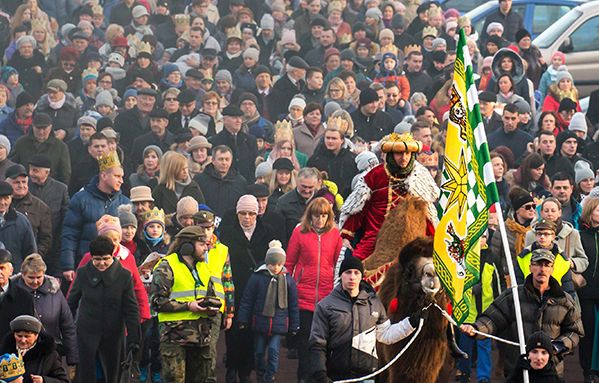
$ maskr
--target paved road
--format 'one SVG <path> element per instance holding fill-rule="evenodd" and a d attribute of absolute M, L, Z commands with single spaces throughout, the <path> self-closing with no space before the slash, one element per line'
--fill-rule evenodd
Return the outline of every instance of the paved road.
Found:
<path fill-rule="evenodd" d="M 285 348 L 281 348 L 280 369 L 277 375 L 277 382 L 290 383 L 296 382 L 296 378 L 297 360 L 290 360 L 286 358 L 287 351 Z M 576 350 L 574 354 L 567 357 L 566 360 L 566 383 L 583 383 L 582 373 L 578 361 L 578 350 Z M 224 333 L 221 333 L 221 335 L 218 346 L 218 354 L 219 356 L 217 365 L 218 381 L 220 382 L 224 382 L 225 369 L 223 362 L 223 357 L 225 353 Z M 492 378 L 492 383 L 501 383 L 503 380 L 498 371 L 495 371 L 497 375 Z M 495 351 L 494 356 L 494 361 L 498 359 L 498 355 Z M 476 381 L 475 376 L 470 381 L 475 383 Z"/>

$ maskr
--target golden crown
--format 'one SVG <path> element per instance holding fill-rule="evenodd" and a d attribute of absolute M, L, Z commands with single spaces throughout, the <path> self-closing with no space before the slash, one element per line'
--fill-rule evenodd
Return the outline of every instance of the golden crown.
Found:
<path fill-rule="evenodd" d="M 338 131 L 343 135 L 345 135 L 347 131 L 349 126 L 348 121 L 339 116 L 337 117 L 330 117 L 327 121 L 327 125 L 326 129 L 329 130 L 333 130 Z"/>
<path fill-rule="evenodd" d="M 230 38 L 235 37 L 241 39 L 241 33 L 240 29 L 236 26 L 232 27 L 225 30 L 225 32 L 227 39 Z"/>
<path fill-rule="evenodd" d="M 274 131 L 274 139 L 275 143 L 286 140 L 293 141 L 293 137 L 292 126 L 290 122 L 285 120 L 275 122 Z"/>
<path fill-rule="evenodd" d="M 422 37 L 425 38 L 423 37 L 431 35 L 435 37 L 439 36 L 438 35 L 438 32 L 436 28 L 431 26 L 426 26 L 428 27 L 424 27 L 422 31 Z"/>
<path fill-rule="evenodd" d="M 165 220 L 165 214 L 163 210 L 156 207 L 152 208 L 154 209 L 144 212 L 141 216 L 141 219 L 144 224 L 152 221 L 157 222 L 155 221 L 162 223 L 164 226 Z"/>
<path fill-rule="evenodd" d="M 24 363 L 21 357 L 14 354 L 6 354 L 0 357 L 0 379 L 7 380 L 13 378 L 17 378 L 25 374 L 25 370 Z"/>
<path fill-rule="evenodd" d="M 382 152 L 386 153 L 393 152 L 414 152 L 419 153 L 422 149 L 422 143 L 414 139 L 410 133 L 405 133 L 401 134 L 395 133 L 385 136 L 381 141 L 381 148 Z"/>
<path fill-rule="evenodd" d="M 183 27 L 183 26 L 187 27 L 189 26 L 190 16 L 187 14 L 176 14 L 174 20 L 175 25 L 179 27 Z"/>
<path fill-rule="evenodd" d="M 93 15 L 103 15 L 103 7 L 97 4 L 92 7 L 92 11 Z"/>
<path fill-rule="evenodd" d="M 330 12 L 335 11 L 343 12 L 343 8 L 344 8 L 343 4 L 339 1 L 331 1 L 328 6 L 328 13 L 332 13 Z"/>
<path fill-rule="evenodd" d="M 143 52 L 147 53 L 151 55 L 151 45 L 148 43 L 147 42 L 141 41 L 138 47 L 137 48 L 137 53 L 138 55 Z"/>
<path fill-rule="evenodd" d="M 420 45 L 416 44 L 410 44 L 404 47 L 404 56 L 406 56 L 407 57 L 409 53 L 414 52 L 421 52 L 421 48 Z"/>
<path fill-rule="evenodd" d="M 31 20 L 31 26 L 32 31 L 35 30 L 42 29 L 46 30 L 46 25 L 43 20 L 36 18 L 35 18 Z"/>
<path fill-rule="evenodd" d="M 108 170 L 114 168 L 118 167 L 122 167 L 118 155 L 115 150 L 112 152 L 108 154 L 109 155 L 99 157 L 98 160 L 99 168 L 100 172 Z"/>

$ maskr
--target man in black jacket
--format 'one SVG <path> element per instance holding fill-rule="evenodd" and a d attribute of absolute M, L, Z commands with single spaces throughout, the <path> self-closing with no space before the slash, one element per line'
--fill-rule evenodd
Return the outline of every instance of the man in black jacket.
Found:
<path fill-rule="evenodd" d="M 488 37 L 487 30 L 488 25 L 493 22 L 497 22 L 503 25 L 504 29 L 503 38 L 511 42 L 515 42 L 515 36 L 516 32 L 523 28 L 523 22 L 522 18 L 519 14 L 512 10 L 512 0 L 498 0 L 499 8 L 495 11 L 487 16 L 481 34 L 481 41 L 485 42 Z"/>
<path fill-rule="evenodd" d="M 157 93 L 154 89 L 148 88 L 143 88 L 138 90 L 137 97 L 137 105 L 133 108 L 122 113 L 117 116 L 114 122 L 115 129 L 120 135 L 120 144 L 127 155 L 131 155 L 131 151 L 134 139 L 150 131 L 149 126 L 149 113 L 153 110 L 156 103 Z"/>
<path fill-rule="evenodd" d="M 11 283 L 10 278 L 13 272 L 12 257 L 9 251 L 2 249 L 0 252 L 0 337 L 4 338 L 10 331 L 10 322 L 16 317 L 20 315 L 34 315 L 34 305 L 32 295 L 17 286 L 16 283 Z"/>
<path fill-rule="evenodd" d="M 287 235 L 286 241 L 288 241 L 294 229 L 300 221 L 308 202 L 315 192 L 319 188 L 318 181 L 319 176 L 317 171 L 313 168 L 307 167 L 301 169 L 297 176 L 297 187 L 281 196 L 277 202 L 277 210 L 285 219 L 285 224 Z"/>
<path fill-rule="evenodd" d="M 305 85 L 304 79 L 309 66 L 303 59 L 297 56 L 292 56 L 287 63 L 287 70 L 286 74 L 280 77 L 274 85 L 272 91 L 269 95 L 268 104 L 271 118 L 275 120 L 279 118 L 279 116 L 287 114 L 289 102 L 296 94 L 301 93 Z"/>
<path fill-rule="evenodd" d="M 214 146 L 212 153 L 212 161 L 203 172 L 197 175 L 194 179 L 200 186 L 203 191 L 206 203 L 217 215 L 221 217 L 236 204 L 240 196 L 244 194 L 247 181 L 236 169 L 232 167 L 233 158 L 233 154 L 230 148 L 224 145 Z"/>
<path fill-rule="evenodd" d="M 483 118 L 483 122 L 485 129 L 487 135 L 498 129 L 502 127 L 502 121 L 501 117 L 495 110 L 495 104 L 497 101 L 497 96 L 494 92 L 484 91 L 479 93 L 479 103 L 481 114 Z"/>
<path fill-rule="evenodd" d="M 210 143 L 214 146 L 225 145 L 231 149 L 233 156 L 233 162 L 232 167 L 236 169 L 248 182 L 253 182 L 255 178 L 255 161 L 258 154 L 257 142 L 255 137 L 241 131 L 243 112 L 236 106 L 229 105 L 223 109 L 223 125 L 224 129 L 216 135 L 210 138 Z"/>
<path fill-rule="evenodd" d="M 433 82 L 431 76 L 426 73 L 423 68 L 424 55 L 418 50 L 412 50 L 407 54 L 406 59 L 405 74 L 410 84 L 410 97 L 416 92 L 420 92 L 425 94 L 429 100 L 432 99 L 431 91 Z"/>
<path fill-rule="evenodd" d="M 150 114 L 150 127 L 151 131 L 143 135 L 139 136 L 134 140 L 129 160 L 130 170 L 133 173 L 137 166 L 143 163 L 143 154 L 144 150 L 147 146 L 154 145 L 160 148 L 164 152 L 168 151 L 175 140 L 174 134 L 167 130 L 168 121 L 168 114 L 164 109 L 156 108 Z"/>
<path fill-rule="evenodd" d="M 361 137 L 367 142 L 377 142 L 386 135 L 393 131 L 393 127 L 391 117 L 386 113 L 378 109 L 379 97 L 376 91 L 368 87 L 360 93 L 359 109 L 350 114 L 354 124 L 355 135 Z"/>
<path fill-rule="evenodd" d="M 169 120 L 168 125 L 168 130 L 175 135 L 182 131 L 186 131 L 189 127 L 189 123 L 198 113 L 196 96 L 193 91 L 186 89 L 181 91 L 177 97 L 177 101 L 179 102 L 179 110 L 168 117 Z"/>

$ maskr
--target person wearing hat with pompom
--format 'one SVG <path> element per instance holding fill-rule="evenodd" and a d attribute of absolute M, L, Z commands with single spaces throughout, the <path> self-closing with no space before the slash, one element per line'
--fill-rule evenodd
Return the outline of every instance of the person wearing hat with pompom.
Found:
<path fill-rule="evenodd" d="M 272 382 L 278 370 L 279 354 L 281 338 L 288 334 L 295 334 L 299 329 L 299 315 L 296 284 L 294 280 L 285 268 L 285 262 L 286 254 L 279 241 L 274 240 L 269 243 L 269 248 L 265 257 L 265 263 L 259 267 L 251 276 L 246 287 L 241 301 L 237 318 L 238 325 L 241 329 L 251 327 L 254 338 L 254 353 L 257 381 L 261 383 Z M 264 359 L 268 351 L 268 356 Z"/>
<path fill-rule="evenodd" d="M 526 354 L 521 355 L 519 359 L 516 367 L 506 381 L 508 383 L 519 383 L 523 382 L 523 371 L 527 369 L 530 382 L 539 383 L 559 383 L 563 381 L 558 377 L 553 360 L 554 349 L 549 335 L 542 331 L 537 331 L 529 336 L 526 345 Z"/>

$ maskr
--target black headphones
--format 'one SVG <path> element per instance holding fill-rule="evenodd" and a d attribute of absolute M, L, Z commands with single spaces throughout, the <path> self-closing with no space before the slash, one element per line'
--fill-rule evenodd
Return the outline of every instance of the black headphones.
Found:
<path fill-rule="evenodd" d="M 191 256 L 194 254 L 195 250 L 193 243 L 187 242 L 180 246 L 179 253 L 182 256 Z"/>

